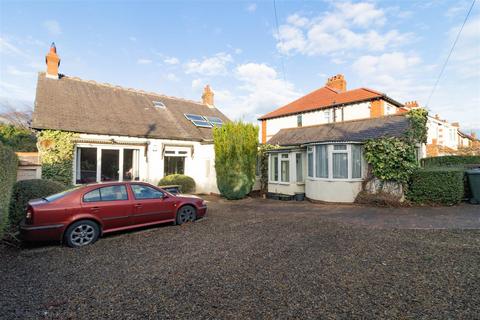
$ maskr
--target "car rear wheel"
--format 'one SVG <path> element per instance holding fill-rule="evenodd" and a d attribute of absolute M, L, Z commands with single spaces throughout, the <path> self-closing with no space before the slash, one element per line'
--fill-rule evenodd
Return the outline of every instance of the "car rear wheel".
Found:
<path fill-rule="evenodd" d="M 192 222 L 196 220 L 196 209 L 189 205 L 187 205 L 182 207 L 178 210 L 176 220 L 176 224 L 180 225 L 187 222 Z"/>
<path fill-rule="evenodd" d="M 69 227 L 65 233 L 65 241 L 68 246 L 73 248 L 82 247 L 93 243 L 97 240 L 99 236 L 100 230 L 98 226 L 95 222 L 88 220 L 82 220 L 74 223 Z"/>

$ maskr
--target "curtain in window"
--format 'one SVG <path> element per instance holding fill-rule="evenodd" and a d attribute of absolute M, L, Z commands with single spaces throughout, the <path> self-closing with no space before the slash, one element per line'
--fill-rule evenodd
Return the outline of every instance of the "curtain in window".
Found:
<path fill-rule="evenodd" d="M 323 178 L 328 178 L 328 164 L 327 149 L 327 145 L 319 145 L 315 147 L 316 159 L 316 177 Z"/>
<path fill-rule="evenodd" d="M 348 177 L 348 157 L 347 153 L 333 153 L 333 178 L 343 179 L 347 179 Z"/>
<path fill-rule="evenodd" d="M 303 176 L 303 171 L 302 154 L 300 153 L 296 153 L 296 181 L 298 182 L 302 182 L 304 181 Z"/>
<path fill-rule="evenodd" d="M 271 181 L 278 181 L 278 155 L 272 155 L 271 158 Z"/>
<path fill-rule="evenodd" d="M 286 160 L 282 159 L 281 162 L 281 182 L 289 182 L 289 160 Z"/>
<path fill-rule="evenodd" d="M 308 177 L 313 177 L 313 150 L 309 147 L 309 148 L 307 152 L 307 173 Z"/>
<path fill-rule="evenodd" d="M 355 144 L 351 145 L 352 163 L 352 178 L 361 178 L 362 176 L 362 146 L 360 145 L 353 145 Z"/>

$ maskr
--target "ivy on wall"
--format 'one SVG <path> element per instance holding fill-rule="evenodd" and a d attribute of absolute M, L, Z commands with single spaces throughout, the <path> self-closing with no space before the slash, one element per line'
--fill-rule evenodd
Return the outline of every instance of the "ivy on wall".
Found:
<path fill-rule="evenodd" d="M 267 152 L 270 150 L 278 149 L 280 147 L 278 146 L 267 144 L 263 144 L 259 146 L 258 151 L 258 160 L 259 158 L 258 164 L 260 167 L 260 179 L 261 187 L 260 189 L 262 193 L 267 193 L 268 191 L 268 165 L 269 165 L 268 161 L 269 157 Z"/>
<path fill-rule="evenodd" d="M 364 153 L 366 161 L 369 163 L 373 176 L 385 181 L 397 181 L 403 183 L 407 183 L 411 176 L 418 167 L 417 153 L 417 145 L 427 142 L 427 110 L 420 108 L 408 112 L 407 116 L 410 122 L 410 127 L 403 137 L 398 138 L 394 137 L 385 137 L 368 140 L 364 146 Z"/>
<path fill-rule="evenodd" d="M 76 133 L 54 130 L 43 130 L 38 135 L 38 146 L 42 167 L 42 178 L 61 182 L 67 185 L 72 185 L 73 173 L 74 139 L 77 135 Z"/>

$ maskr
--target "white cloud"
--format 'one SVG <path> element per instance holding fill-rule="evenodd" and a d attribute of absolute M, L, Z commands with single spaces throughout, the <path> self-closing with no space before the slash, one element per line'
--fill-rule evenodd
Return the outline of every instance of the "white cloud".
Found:
<path fill-rule="evenodd" d="M 377 56 L 367 55 L 359 57 L 352 65 L 354 71 L 361 75 L 388 75 L 392 77 L 399 74 L 404 74 L 410 71 L 410 69 L 420 63 L 420 58 L 415 55 L 407 55 L 402 52 L 393 52 L 391 53 L 387 53 Z"/>
<path fill-rule="evenodd" d="M 234 77 L 241 83 L 237 88 L 238 92 L 234 93 L 227 90 L 218 90 L 215 92 L 216 96 L 217 105 L 222 106 L 229 107 L 229 113 L 235 118 L 243 117 L 248 121 L 253 121 L 259 116 L 283 105 L 291 101 L 300 95 L 294 87 L 294 85 L 281 79 L 275 69 L 263 63 L 246 63 L 236 67 L 234 71 Z"/>
<path fill-rule="evenodd" d="M 59 22 L 55 20 L 48 20 L 44 21 L 43 25 L 52 36 L 57 36 L 63 33 L 62 32 Z"/>
<path fill-rule="evenodd" d="M 202 87 L 202 86 L 205 82 L 205 80 L 200 78 L 199 78 L 192 80 L 192 81 L 191 85 L 193 89 L 198 89 Z"/>
<path fill-rule="evenodd" d="M 22 71 L 13 66 L 8 66 L 6 70 L 6 72 L 10 75 L 24 77 L 33 77 L 37 74 L 35 72 L 27 71 Z"/>
<path fill-rule="evenodd" d="M 152 60 L 144 58 L 141 58 L 137 60 L 137 64 L 151 64 L 152 62 Z"/>
<path fill-rule="evenodd" d="M 257 8 L 257 7 L 256 3 L 252 3 L 250 4 L 246 7 L 246 10 L 249 12 L 255 12 Z"/>
<path fill-rule="evenodd" d="M 242 49 L 238 48 L 237 47 L 234 51 L 234 53 L 238 55 L 242 53 L 244 51 Z"/>
<path fill-rule="evenodd" d="M 164 63 L 171 65 L 175 65 L 179 63 L 180 62 L 178 58 L 174 57 L 168 57 L 164 59 Z"/>
<path fill-rule="evenodd" d="M 223 52 L 220 52 L 212 57 L 204 58 L 203 60 L 199 61 L 195 59 L 188 62 L 184 65 L 185 72 L 188 74 L 199 74 L 207 76 L 225 75 L 227 72 L 227 64 L 233 61 L 231 55 Z"/>
<path fill-rule="evenodd" d="M 406 43 L 411 40 L 412 34 L 400 32 L 394 29 L 382 32 L 371 28 L 379 29 L 385 24 L 386 16 L 384 11 L 376 7 L 373 3 L 365 2 L 355 3 L 345 2 L 336 4 L 332 12 L 328 12 L 313 18 L 308 18 L 299 14 L 290 15 L 285 23 L 279 27 L 279 34 L 275 36 L 277 40 L 277 49 L 284 54 L 293 54 L 298 53 L 311 56 L 318 55 L 340 55 L 352 50 L 372 52 L 385 50 L 391 47 L 395 48 Z"/>
<path fill-rule="evenodd" d="M 0 53 L 4 54 L 13 55 L 18 55 L 23 57 L 27 59 L 28 55 L 24 53 L 24 52 L 14 45 L 8 41 L 4 38 L 0 38 Z"/>
<path fill-rule="evenodd" d="M 176 75 L 172 73 L 168 73 L 166 76 L 166 79 L 170 80 L 168 81 L 178 82 L 179 80 L 179 79 Z"/>

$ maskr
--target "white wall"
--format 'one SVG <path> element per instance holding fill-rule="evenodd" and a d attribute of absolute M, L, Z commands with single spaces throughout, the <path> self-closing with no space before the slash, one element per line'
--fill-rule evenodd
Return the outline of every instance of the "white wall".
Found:
<path fill-rule="evenodd" d="M 192 141 L 157 139 L 151 139 L 103 135 L 81 134 L 79 139 L 92 140 L 87 143 L 83 142 L 76 144 L 81 147 L 103 147 L 108 148 L 123 147 L 140 149 L 140 163 L 139 168 L 140 180 L 155 184 L 164 176 L 164 161 L 162 153 L 164 148 L 187 151 L 185 162 L 185 174 L 193 178 L 196 183 L 196 193 L 219 193 L 216 182 L 216 174 L 214 164 L 214 148 L 213 144 L 201 144 L 200 142 Z M 105 144 L 105 141 L 110 141 L 111 139 L 122 144 Z M 73 169 L 75 174 L 76 163 L 74 163 Z M 138 145 L 146 143 L 147 147 Z M 76 161 L 76 154 L 74 158 Z"/>
<path fill-rule="evenodd" d="M 330 202 L 341 202 L 350 203 L 354 202 L 355 198 L 362 188 L 362 181 L 338 181 L 316 180 L 311 179 L 307 178 L 305 187 L 306 193 L 306 197 L 310 199 L 315 200 Z"/>
<path fill-rule="evenodd" d="M 286 128 L 292 128 L 297 127 L 297 115 L 290 115 L 266 120 L 266 137 L 267 141 L 280 130 Z M 308 126 L 324 124 L 333 122 L 333 108 L 325 109 L 307 112 L 302 113 L 302 126 Z M 370 102 L 364 102 L 362 103 L 353 104 L 343 107 L 343 121 L 368 118 L 370 117 Z M 337 122 L 342 121 L 341 115 L 342 113 L 341 108 L 336 108 L 336 116 Z"/>

